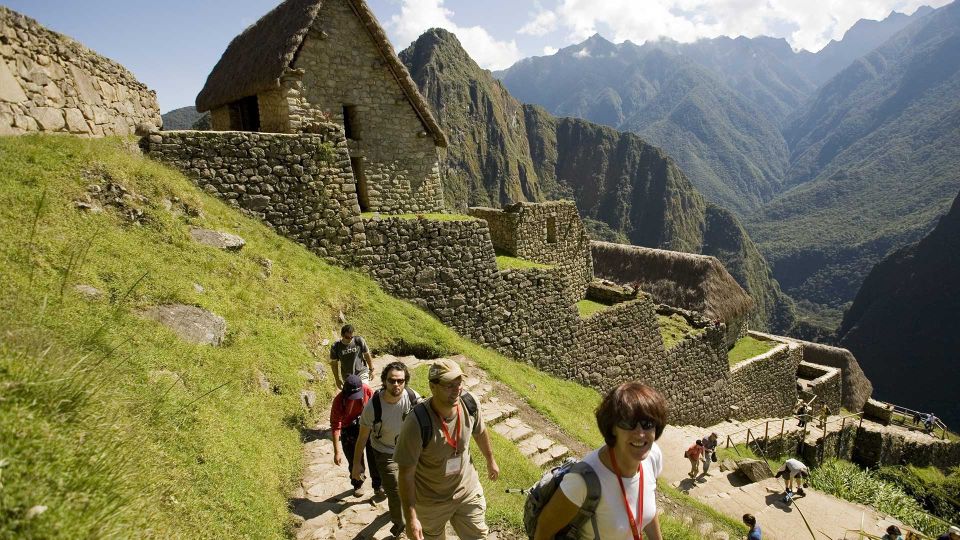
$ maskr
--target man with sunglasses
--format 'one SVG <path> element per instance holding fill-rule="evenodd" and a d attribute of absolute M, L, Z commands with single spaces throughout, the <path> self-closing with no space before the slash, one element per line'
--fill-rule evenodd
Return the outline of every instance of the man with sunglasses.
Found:
<path fill-rule="evenodd" d="M 364 466 L 361 455 L 368 438 L 372 447 L 375 466 L 382 482 L 382 489 L 387 498 L 392 525 L 390 533 L 396 538 L 402 537 L 405 528 L 398 487 L 398 468 L 394 458 L 396 443 L 404 420 L 411 410 L 421 399 L 418 393 L 407 386 L 410 379 L 410 371 L 404 363 L 396 361 L 385 366 L 381 373 L 382 388 L 376 392 L 364 408 L 360 418 L 360 429 L 351 476 L 354 481 L 363 481 Z"/>
<path fill-rule="evenodd" d="M 431 397 L 417 406 L 404 422 L 396 447 L 395 460 L 399 467 L 400 493 L 409 540 L 445 540 L 445 526 L 449 522 L 461 540 L 480 540 L 486 538 L 488 530 L 485 520 L 486 501 L 477 471 L 470 459 L 469 445 L 471 437 L 475 440 L 485 460 L 488 478 L 495 481 L 499 475 L 499 468 L 494 458 L 490 441 L 478 404 L 470 394 L 462 391 L 463 373 L 455 361 L 441 358 L 431 365 L 428 375 Z"/>

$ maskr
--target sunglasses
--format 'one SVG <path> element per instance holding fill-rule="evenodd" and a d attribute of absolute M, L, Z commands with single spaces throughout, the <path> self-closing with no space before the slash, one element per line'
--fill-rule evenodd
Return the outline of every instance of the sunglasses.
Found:
<path fill-rule="evenodd" d="M 387 379 L 387 383 L 395 385 L 401 385 L 406 383 L 406 379 L 394 379 L 390 378 L 392 379 Z"/>
<path fill-rule="evenodd" d="M 616 426 L 627 431 L 632 431 L 639 427 L 645 430 L 652 430 L 657 427 L 657 423 L 653 420 L 645 418 L 631 420 L 627 419 L 623 419 L 616 423 Z"/>

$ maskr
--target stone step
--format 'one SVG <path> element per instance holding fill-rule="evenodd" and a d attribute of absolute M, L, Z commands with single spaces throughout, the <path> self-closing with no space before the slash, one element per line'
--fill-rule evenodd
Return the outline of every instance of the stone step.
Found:
<path fill-rule="evenodd" d="M 494 431 L 502 435 L 512 441 L 516 443 L 534 434 L 533 429 L 515 416 L 504 420 L 493 426 Z"/>
<path fill-rule="evenodd" d="M 565 458 L 570 455 L 570 450 L 566 446 L 559 444 L 555 444 L 546 450 L 533 456 L 532 460 L 534 464 L 542 468 L 548 467 L 560 462 Z"/>
<path fill-rule="evenodd" d="M 556 444 L 553 440 L 539 434 L 538 434 L 521 441 L 517 446 L 519 451 L 526 457 L 531 458 L 535 455 L 546 451 Z"/>
<path fill-rule="evenodd" d="M 514 416 L 517 412 L 517 408 L 507 403 L 500 403 L 498 399 L 494 397 L 482 405 L 483 419 L 486 424 L 492 426 L 505 419 Z"/>

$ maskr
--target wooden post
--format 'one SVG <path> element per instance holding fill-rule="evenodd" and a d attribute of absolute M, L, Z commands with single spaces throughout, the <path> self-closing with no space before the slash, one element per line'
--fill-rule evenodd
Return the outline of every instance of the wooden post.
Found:
<path fill-rule="evenodd" d="M 765 422 L 764 448 L 764 452 L 766 455 L 769 451 L 769 436 L 768 432 L 769 424 L 769 420 Z"/>

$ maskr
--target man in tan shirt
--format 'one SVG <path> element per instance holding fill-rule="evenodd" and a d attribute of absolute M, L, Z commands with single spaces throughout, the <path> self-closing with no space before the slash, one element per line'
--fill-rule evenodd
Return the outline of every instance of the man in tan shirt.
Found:
<path fill-rule="evenodd" d="M 394 459 L 399 467 L 400 493 L 406 525 L 406 532 L 410 540 L 444 540 L 446 523 L 450 522 L 461 540 L 481 540 L 488 534 L 485 519 L 486 502 L 477 471 L 470 461 L 469 444 L 472 434 L 486 461 L 489 479 L 496 480 L 499 475 L 499 468 L 494 458 L 489 438 L 477 403 L 469 393 L 460 394 L 464 375 L 455 361 L 442 359 L 435 362 L 429 370 L 431 397 L 416 407 L 405 419 L 396 446 Z"/>

